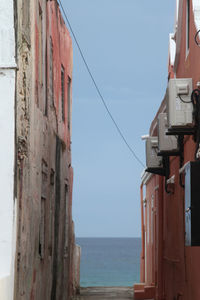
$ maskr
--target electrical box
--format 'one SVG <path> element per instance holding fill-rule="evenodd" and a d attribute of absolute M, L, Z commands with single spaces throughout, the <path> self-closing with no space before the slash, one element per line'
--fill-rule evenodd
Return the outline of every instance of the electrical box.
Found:
<path fill-rule="evenodd" d="M 197 162 L 189 162 L 185 167 L 185 245 L 188 246 L 200 246 L 200 180 L 199 182 L 200 174 L 200 161 L 195 161 Z"/>
<path fill-rule="evenodd" d="M 177 154 L 179 152 L 178 141 L 176 136 L 170 135 L 166 135 L 166 133 L 168 130 L 168 125 L 167 114 L 165 113 L 160 113 L 158 117 L 158 143 L 159 155 L 169 155 L 169 156 Z"/>
<path fill-rule="evenodd" d="M 146 140 L 146 164 L 147 168 L 163 168 L 162 157 L 158 156 L 158 137 L 148 137 Z"/>
<path fill-rule="evenodd" d="M 169 131 L 173 131 L 173 129 L 182 129 L 189 128 L 193 127 L 193 105 L 191 101 L 191 96 L 193 88 L 192 85 L 192 79 L 190 78 L 184 78 L 180 79 L 170 79 L 168 85 L 166 96 L 167 100 L 167 109 L 168 119 Z"/>

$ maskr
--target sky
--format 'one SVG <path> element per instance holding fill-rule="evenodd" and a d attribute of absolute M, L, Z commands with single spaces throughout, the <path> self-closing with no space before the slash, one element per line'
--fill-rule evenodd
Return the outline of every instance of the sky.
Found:
<path fill-rule="evenodd" d="M 168 47 L 169 33 L 174 31 L 175 1 L 163 0 L 150 1 L 146 0 L 61 0 L 88 64 L 110 110 L 126 139 L 141 160 L 145 163 L 145 145 L 140 136 L 148 133 L 151 122 L 155 115 L 164 96 L 167 85 L 167 77 Z M 76 237 L 137 237 L 141 236 L 140 209 L 140 185 L 143 168 L 135 159 L 122 140 L 103 106 L 83 63 L 73 39 L 74 58 L 73 81 L 72 136 L 72 160 L 74 171 L 73 204 L 73 217 L 75 224 Z"/>

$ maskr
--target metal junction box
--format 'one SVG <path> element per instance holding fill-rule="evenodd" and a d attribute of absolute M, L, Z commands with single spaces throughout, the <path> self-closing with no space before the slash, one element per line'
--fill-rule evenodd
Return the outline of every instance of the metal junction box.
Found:
<path fill-rule="evenodd" d="M 158 137 L 148 137 L 146 140 L 146 164 L 147 168 L 162 168 L 163 166 L 162 159 L 163 158 L 157 155 L 158 151 Z"/>
<path fill-rule="evenodd" d="M 190 162 L 186 165 L 185 170 L 185 245 L 188 246 L 200 246 L 200 161 L 195 161 L 197 162 Z"/>
<path fill-rule="evenodd" d="M 184 79 L 170 79 L 168 85 L 166 96 L 167 100 L 167 108 L 168 120 L 169 130 L 175 129 L 180 128 L 178 129 L 183 129 L 193 127 L 193 105 L 191 102 L 191 96 L 193 88 L 192 87 L 192 79 L 182 78 Z"/>
<path fill-rule="evenodd" d="M 176 136 L 170 135 L 166 135 L 166 133 L 168 130 L 168 125 L 167 114 L 165 113 L 160 113 L 158 117 L 158 143 L 159 155 L 166 155 L 168 154 L 169 156 L 175 154 L 179 152 L 178 141 Z"/>

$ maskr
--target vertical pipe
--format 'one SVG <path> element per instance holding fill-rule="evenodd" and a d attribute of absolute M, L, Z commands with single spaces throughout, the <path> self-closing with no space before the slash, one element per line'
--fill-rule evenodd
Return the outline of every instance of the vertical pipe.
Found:
<path fill-rule="evenodd" d="M 164 288 L 163 281 L 163 202 L 164 198 L 163 191 L 163 179 L 160 175 L 159 177 L 159 181 L 158 198 L 158 219 L 157 226 L 158 238 L 157 242 L 158 248 L 158 276 L 157 281 L 158 285 L 157 291 L 157 295 L 156 299 L 159 300 L 163 299 L 163 292 L 164 294 L 163 286 Z"/>
<path fill-rule="evenodd" d="M 143 201 L 143 182 L 140 187 L 141 209 L 141 237 L 142 243 L 141 258 L 140 275 L 140 280 L 141 282 L 145 282 L 145 239 L 144 222 L 144 218 Z"/>

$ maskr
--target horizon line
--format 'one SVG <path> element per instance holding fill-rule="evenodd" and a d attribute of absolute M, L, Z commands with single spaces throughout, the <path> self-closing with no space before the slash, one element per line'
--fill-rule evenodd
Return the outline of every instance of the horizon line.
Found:
<path fill-rule="evenodd" d="M 95 236 L 97 237 L 93 236 L 76 236 L 76 238 L 141 238 L 141 236 L 130 237 L 126 236 L 128 237 L 123 237 L 117 236 L 119 237 L 115 236 L 112 236 L 114 237 L 110 236 L 106 237 L 107 236 Z"/>

